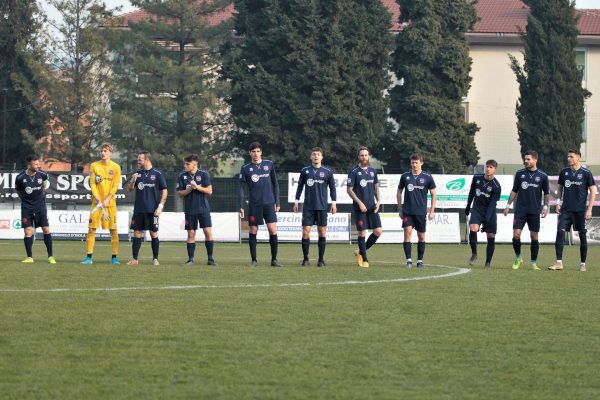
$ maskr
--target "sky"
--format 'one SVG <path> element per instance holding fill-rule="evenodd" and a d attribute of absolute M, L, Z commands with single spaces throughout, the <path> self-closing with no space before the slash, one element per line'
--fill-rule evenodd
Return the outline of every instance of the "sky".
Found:
<path fill-rule="evenodd" d="M 135 8 L 131 4 L 128 0 L 103 0 L 109 9 L 114 7 L 121 6 L 122 8 L 122 12 L 130 11 Z M 577 8 L 600 8 L 600 0 L 576 0 Z M 48 14 L 50 18 L 56 18 L 56 11 L 45 0 L 40 0 L 40 2 Z"/>

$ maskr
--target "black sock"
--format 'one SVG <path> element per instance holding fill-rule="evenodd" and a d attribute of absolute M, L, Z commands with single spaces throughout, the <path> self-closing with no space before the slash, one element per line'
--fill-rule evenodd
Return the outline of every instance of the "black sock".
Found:
<path fill-rule="evenodd" d="M 24 243 L 26 251 L 27 257 L 32 257 L 32 248 L 34 239 L 32 235 L 31 237 L 24 237 Z"/>
<path fill-rule="evenodd" d="M 142 243 L 142 238 L 140 238 L 134 237 L 132 241 L 132 258 L 136 260 L 138 259 L 139 253 Z"/>
<path fill-rule="evenodd" d="M 588 246 L 587 243 L 587 237 L 586 232 L 579 232 L 580 242 L 580 259 L 581 263 L 585 263 L 586 262 Z"/>
<path fill-rule="evenodd" d="M 559 230 L 557 232 L 555 243 L 556 260 L 562 260 L 563 251 L 564 243 L 564 235 L 565 231 Z"/>
<path fill-rule="evenodd" d="M 324 259 L 324 255 L 326 247 L 326 237 L 319 237 L 318 240 L 318 249 L 319 257 L 318 261 L 323 261 Z"/>
<path fill-rule="evenodd" d="M 49 234 L 43 234 L 44 240 L 45 245 L 47 249 L 48 258 L 49 257 L 53 256 L 53 245 L 52 236 L 49 232 Z"/>
<path fill-rule="evenodd" d="M 539 253 L 539 249 L 540 245 L 538 240 L 532 240 L 531 243 L 531 261 L 537 261 L 537 258 Z"/>
<path fill-rule="evenodd" d="M 252 262 L 257 260 L 257 234 L 254 234 L 250 233 L 249 236 L 249 246 L 251 258 Z"/>
<path fill-rule="evenodd" d="M 187 246 L 188 260 L 194 260 L 194 256 L 196 244 L 195 243 L 187 243 Z"/>
<path fill-rule="evenodd" d="M 160 241 L 158 237 L 154 237 L 156 238 L 151 238 L 151 246 L 153 255 L 153 259 L 158 259 L 159 253 Z"/>
<path fill-rule="evenodd" d="M 91 259 L 93 255 L 93 253 L 88 253 L 87 252 L 86 257 Z"/>
<path fill-rule="evenodd" d="M 205 241 L 205 245 L 207 253 L 207 258 L 212 260 L 213 256 L 214 241 L 212 240 Z"/>
<path fill-rule="evenodd" d="M 310 238 L 302 238 L 302 245 L 303 259 L 306 260 L 309 258 L 309 254 Z"/>
<path fill-rule="evenodd" d="M 469 236 L 469 242 L 472 254 L 475 255 L 477 255 L 477 232 L 470 231 Z"/>
<path fill-rule="evenodd" d="M 423 242 L 419 241 L 417 246 L 418 252 L 418 260 L 423 260 L 423 258 L 425 251 L 426 246 L 426 242 Z"/>
<path fill-rule="evenodd" d="M 359 236 L 358 238 L 358 242 L 359 252 L 361 255 L 363 259 L 363 261 L 368 261 L 366 249 L 365 237 Z"/>
<path fill-rule="evenodd" d="M 495 250 L 495 237 L 490 237 L 492 238 L 487 238 L 486 257 L 486 264 L 491 263 L 492 258 Z"/>
<path fill-rule="evenodd" d="M 366 248 L 367 250 L 373 246 L 377 241 L 379 237 L 373 233 L 371 233 L 371 234 L 368 238 L 366 244 Z"/>
<path fill-rule="evenodd" d="M 516 256 L 519 257 L 521 256 L 521 240 L 513 237 L 512 241 L 513 249 L 515 253 Z"/>
<path fill-rule="evenodd" d="M 403 247 L 406 259 L 410 259 L 412 258 L 411 256 L 412 246 L 411 242 L 403 242 Z"/>
<path fill-rule="evenodd" d="M 277 259 L 278 249 L 278 236 L 276 235 L 271 235 L 269 236 L 269 240 L 271 251 L 271 257 L 272 261 Z"/>

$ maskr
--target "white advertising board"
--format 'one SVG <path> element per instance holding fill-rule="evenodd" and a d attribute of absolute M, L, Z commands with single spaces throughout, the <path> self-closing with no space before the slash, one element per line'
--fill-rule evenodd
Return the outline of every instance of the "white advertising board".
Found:
<path fill-rule="evenodd" d="M 513 231 L 513 220 L 514 214 L 510 214 L 505 216 L 501 213 L 497 213 L 497 224 L 496 243 L 512 243 Z M 557 214 L 550 214 L 546 217 L 541 219 L 540 231 L 538 237 L 539 243 L 554 243 L 556 238 L 557 220 Z M 521 234 L 521 243 L 531 243 L 530 232 L 527 226 L 525 226 Z M 478 232 L 478 243 L 483 243 L 487 242 L 486 233 Z"/>
<path fill-rule="evenodd" d="M 461 240 L 460 233 L 459 213 L 436 213 L 433 220 L 427 220 L 426 242 L 431 243 L 460 243 Z M 401 220 L 397 213 L 380 213 L 382 224 L 382 234 L 377 243 L 402 243 L 404 240 L 404 232 Z M 411 238 L 411 243 L 417 243 L 417 232 L 413 230 Z"/>
<path fill-rule="evenodd" d="M 276 214 L 278 219 L 277 224 L 278 241 L 293 241 L 300 242 L 302 238 L 302 213 L 280 212 Z M 350 226 L 351 218 L 349 213 L 328 214 L 327 237 L 327 241 L 336 242 L 348 242 L 350 239 Z M 261 225 L 258 230 L 257 239 L 261 241 L 269 241 L 269 236 L 266 225 Z M 311 230 L 311 241 L 318 240 L 317 227 L 313 226 Z"/>
<path fill-rule="evenodd" d="M 0 212 L 0 239 L 22 239 L 24 235 L 23 230 L 21 226 L 21 215 L 20 210 L 4 210 Z"/>
<path fill-rule="evenodd" d="M 211 213 L 213 241 L 221 242 L 240 242 L 240 219 L 237 212 L 231 212 L 229 213 Z M 180 241 L 185 242 L 187 239 L 187 232 L 184 228 L 185 224 L 185 217 L 184 213 L 168 212 L 163 212 L 160 217 L 159 224 L 159 237 L 161 241 Z M 203 230 L 199 228 L 196 232 L 196 241 L 204 241 L 204 235 Z M 149 232 L 146 232 L 146 240 L 150 240 Z"/>
<path fill-rule="evenodd" d="M 433 177 L 435 181 L 437 198 L 436 208 L 465 208 L 472 178 L 472 175 L 448 175 L 434 174 Z M 401 175 L 397 174 L 378 174 L 381 199 L 382 204 L 397 204 L 396 196 L 398 184 Z M 336 181 L 337 204 L 352 204 L 352 199 L 347 195 L 346 190 L 347 175 L 343 174 L 333 174 Z M 497 209 L 503 209 L 505 206 L 512 187 L 513 179 L 513 175 L 497 175 L 496 178 L 500 183 L 502 188 L 501 197 L 497 205 Z M 288 202 L 293 203 L 294 201 L 299 179 L 299 173 L 288 173 Z M 299 202 L 303 201 L 304 191 Z M 430 196 L 428 196 L 428 202 L 430 202 Z"/>

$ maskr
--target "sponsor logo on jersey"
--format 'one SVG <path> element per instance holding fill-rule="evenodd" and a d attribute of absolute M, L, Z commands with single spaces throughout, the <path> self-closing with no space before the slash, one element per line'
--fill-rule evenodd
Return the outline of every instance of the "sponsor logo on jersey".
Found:
<path fill-rule="evenodd" d="M 566 180 L 565 183 L 565 187 L 567 188 L 573 185 L 581 186 L 584 183 L 581 181 L 574 181 Z"/>
<path fill-rule="evenodd" d="M 251 177 L 251 180 L 254 182 L 258 182 L 260 178 L 259 175 L 255 174 L 254 173 Z"/>

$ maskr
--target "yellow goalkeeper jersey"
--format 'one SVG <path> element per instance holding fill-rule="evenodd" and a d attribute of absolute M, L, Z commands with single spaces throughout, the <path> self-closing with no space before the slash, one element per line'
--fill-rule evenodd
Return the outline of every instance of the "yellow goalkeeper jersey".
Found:
<path fill-rule="evenodd" d="M 93 197 L 92 202 L 92 208 L 97 204 L 95 199 L 98 198 L 101 202 L 112 193 L 112 197 L 108 206 L 109 207 L 116 207 L 116 194 L 121 181 L 121 169 L 119 165 L 111 160 L 108 164 L 104 164 L 102 161 L 96 161 L 90 165 L 90 185 Z"/>

